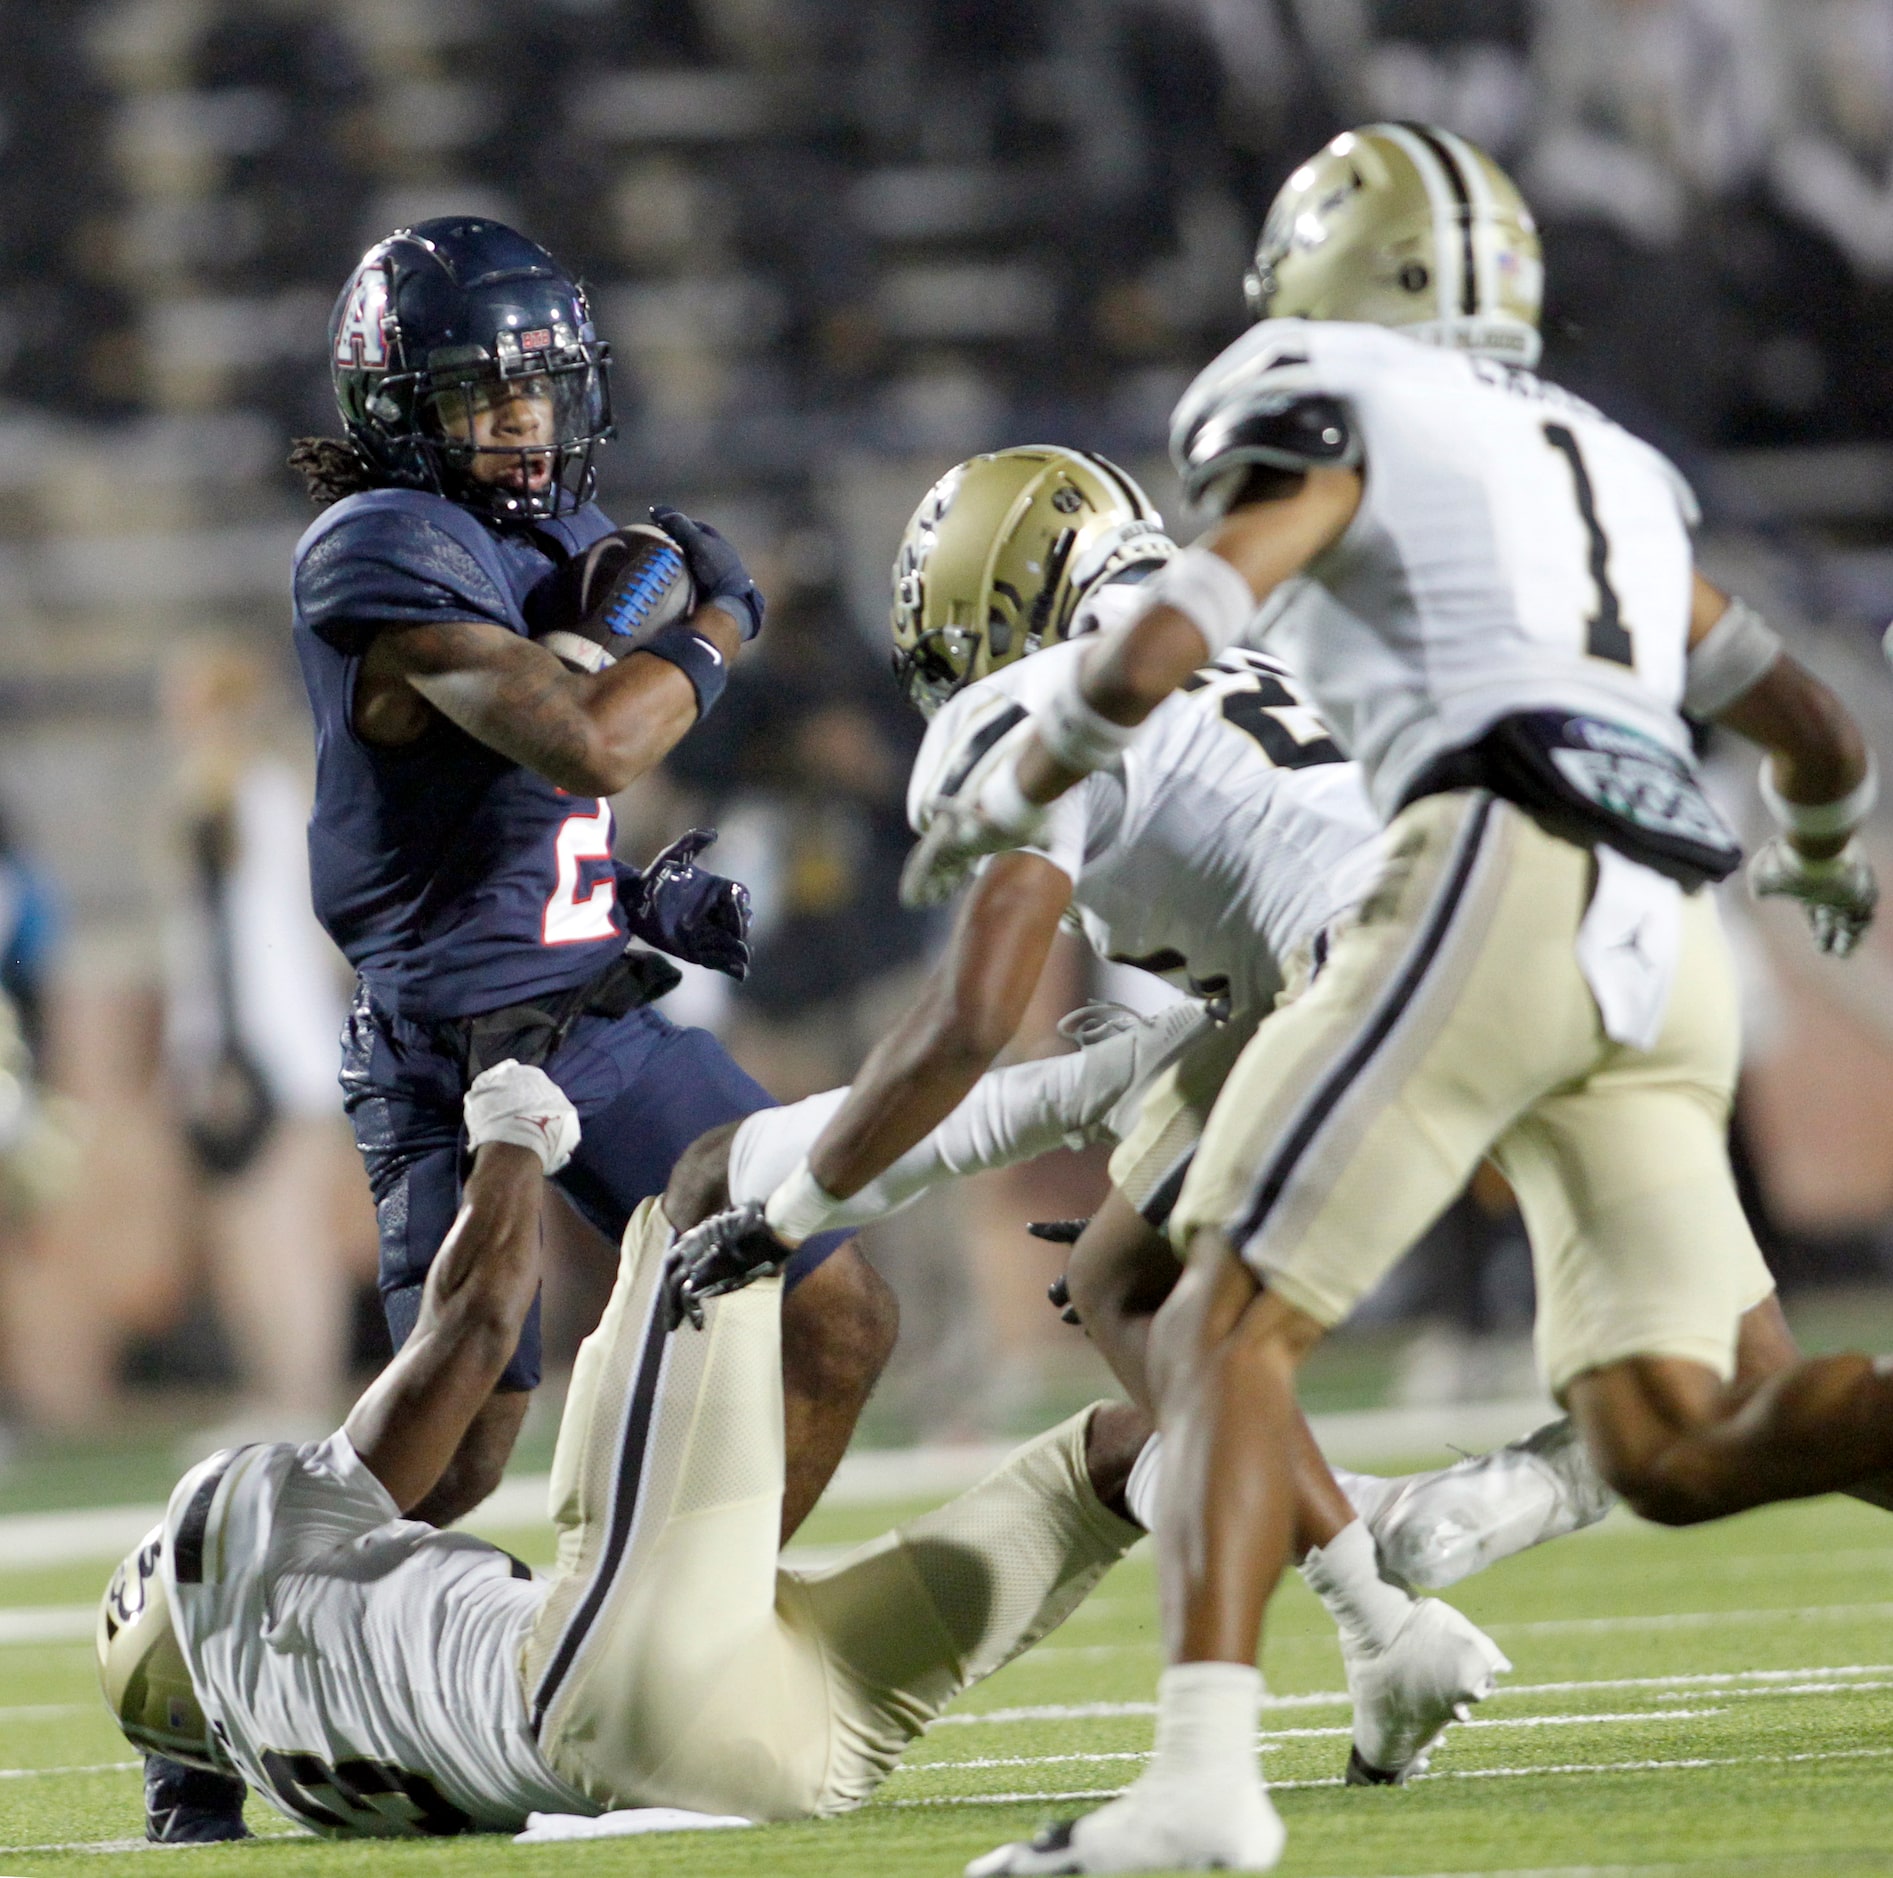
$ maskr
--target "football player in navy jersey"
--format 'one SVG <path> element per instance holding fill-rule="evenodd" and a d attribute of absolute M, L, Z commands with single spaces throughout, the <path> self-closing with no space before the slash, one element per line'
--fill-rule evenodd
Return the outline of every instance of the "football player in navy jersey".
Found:
<path fill-rule="evenodd" d="M 675 981 L 674 969 L 630 938 L 740 976 L 747 964 L 745 891 L 694 865 L 707 836 L 686 836 L 643 875 L 614 862 L 610 796 L 652 768 L 717 700 L 736 649 L 760 629 L 764 605 L 735 550 L 712 529 L 668 509 L 654 512 L 694 582 L 696 607 L 590 672 L 574 672 L 534 636 L 574 623 L 574 567 L 615 526 L 591 501 L 595 450 L 612 435 L 607 358 L 580 287 L 543 249 L 493 221 L 448 217 L 403 230 L 371 248 L 341 293 L 330 327 L 331 365 L 346 438 L 305 440 L 291 457 L 324 509 L 295 554 L 294 637 L 315 720 L 319 774 L 309 839 L 315 912 L 360 976 L 343 1042 L 342 1087 L 379 1210 L 382 1302 L 397 1346 L 413 1330 L 427 1271 L 456 1212 L 465 1157 L 461 1100 L 474 1073 L 507 1055 L 541 1063 L 578 1109 L 586 1145 L 560 1178 L 575 1207 L 613 1241 L 694 1138 L 772 1102 L 707 1032 L 675 1027 L 649 1004 Z M 893 1343 L 893 1296 L 838 1232 L 793 1269 L 783 1319 L 789 1477 L 783 1524 L 791 1531 L 820 1494 Z M 536 1308 L 509 1366 L 420 1516 L 443 1525 L 471 1509 L 496 1485 L 541 1371 Z M 232 1837 L 231 1797 L 167 1787 L 161 1766 L 147 1797 L 153 1837 Z"/>

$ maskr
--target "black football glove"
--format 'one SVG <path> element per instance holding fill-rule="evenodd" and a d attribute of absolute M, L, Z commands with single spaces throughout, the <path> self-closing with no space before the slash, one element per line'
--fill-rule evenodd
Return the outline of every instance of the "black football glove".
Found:
<path fill-rule="evenodd" d="M 661 505 L 651 507 L 651 518 L 683 551 L 699 605 L 718 605 L 738 624 L 744 642 L 756 638 L 763 626 L 765 603 L 736 549 L 711 525 L 695 521 L 674 508 Z"/>
<path fill-rule="evenodd" d="M 1088 1217 L 1048 1221 L 1036 1221 L 1028 1223 L 1027 1231 L 1034 1237 L 1053 1243 L 1070 1245 L 1076 1242 L 1090 1222 Z M 1074 1326 L 1082 1326 L 1082 1318 L 1071 1300 L 1067 1275 L 1062 1275 L 1048 1287 L 1047 1298 L 1060 1313 L 1061 1321 Z"/>
<path fill-rule="evenodd" d="M 716 830 L 692 829 L 664 849 L 643 872 L 620 864 L 618 870 L 619 895 L 632 935 L 676 958 L 715 969 L 739 981 L 746 977 L 752 959 L 747 937 L 753 911 L 747 887 L 696 865 L 696 857 L 717 839 Z"/>
<path fill-rule="evenodd" d="M 665 1276 L 669 1329 L 676 1330 L 687 1318 L 696 1329 L 703 1330 L 705 1301 L 746 1287 L 755 1280 L 780 1273 L 795 1251 L 778 1239 L 767 1225 L 762 1201 L 750 1201 L 709 1217 L 681 1236 L 671 1252 Z"/>

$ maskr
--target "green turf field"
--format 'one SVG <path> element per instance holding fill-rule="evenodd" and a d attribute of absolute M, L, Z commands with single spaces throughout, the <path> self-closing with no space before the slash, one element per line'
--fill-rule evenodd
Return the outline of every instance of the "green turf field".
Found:
<path fill-rule="evenodd" d="M 1429 1777 L 1404 1791 L 1343 1789 L 1346 1715 L 1333 1633 L 1297 1582 L 1281 1597 L 1265 1655 L 1271 1693 L 1261 1746 L 1292 1835 L 1284 1873 L 1837 1873 L 1893 1870 L 1893 1524 L 1851 1503 L 1824 1501 L 1677 1536 L 1615 1518 L 1602 1529 L 1516 1560 L 1461 1588 L 1459 1603 L 1495 1633 L 1517 1665 L 1504 1691 L 1448 1739 Z M 636 1872 L 751 1878 L 955 1874 L 967 1858 L 1130 1779 L 1149 1743 L 1154 1653 L 1152 1568 L 1141 1552 L 1050 1642 L 977 1692 L 919 1743 L 876 1803 L 846 1821 L 737 1833 L 528 1848 L 497 1840 L 331 1846 L 295 1834 L 253 1800 L 250 1823 L 269 1838 L 253 1846 L 162 1853 L 167 1871 L 217 1869 L 326 1878 L 363 1871 L 441 1875 Z M 143 1858 L 136 1772 L 95 1700 L 89 1645 L 28 1640 L 0 1643 L 0 1874 L 24 1874 L 67 1864 L 95 1874 Z M 50 1629 L 103 1582 L 104 1566 L 0 1573 L 0 1636 L 26 1636 L 37 1606 Z M 809 1540 L 834 1543 L 877 1528 L 884 1516 L 853 1509 L 817 1518 Z"/>

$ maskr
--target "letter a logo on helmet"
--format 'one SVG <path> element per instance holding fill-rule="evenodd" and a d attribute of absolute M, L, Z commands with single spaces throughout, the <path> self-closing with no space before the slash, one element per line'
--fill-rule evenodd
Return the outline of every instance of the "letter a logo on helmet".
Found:
<path fill-rule="evenodd" d="M 337 363 L 360 367 L 385 368 L 389 361 L 383 320 L 388 307 L 388 283 L 385 269 L 376 261 L 359 268 L 337 322 L 333 351 Z"/>

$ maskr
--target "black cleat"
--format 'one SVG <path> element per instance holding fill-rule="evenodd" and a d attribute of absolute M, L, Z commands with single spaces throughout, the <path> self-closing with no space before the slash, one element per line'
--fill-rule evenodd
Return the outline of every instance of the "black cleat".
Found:
<path fill-rule="evenodd" d="M 1400 1775 L 1374 1768 L 1364 1760 L 1357 1747 L 1351 1747 L 1345 1777 L 1345 1785 L 1352 1786 L 1395 1785 L 1401 1784 Z"/>
<path fill-rule="evenodd" d="M 144 1786 L 147 1840 L 171 1845 L 224 1843 L 252 1837 L 242 1818 L 247 1789 L 240 1778 L 191 1767 L 156 1754 L 145 1755 Z"/>
<path fill-rule="evenodd" d="M 1074 1326 L 1081 1326 L 1082 1318 L 1071 1301 L 1067 1276 L 1062 1275 L 1047 1288 L 1048 1299 L 1060 1313 L 1061 1321 Z"/>

